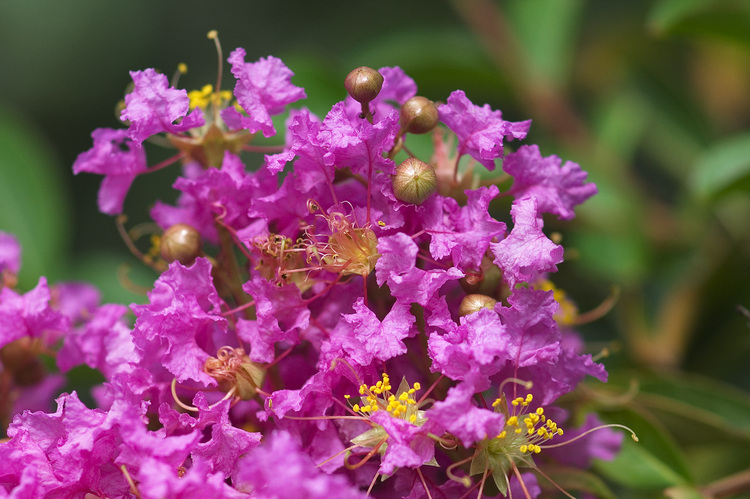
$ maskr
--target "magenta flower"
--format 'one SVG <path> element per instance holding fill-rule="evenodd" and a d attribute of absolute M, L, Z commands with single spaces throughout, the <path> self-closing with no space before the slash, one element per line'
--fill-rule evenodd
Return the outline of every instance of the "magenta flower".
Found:
<path fill-rule="evenodd" d="M 425 417 L 440 424 L 448 431 L 460 439 L 464 446 L 469 447 L 474 443 L 496 435 L 501 431 L 505 422 L 505 417 L 500 413 L 478 407 L 474 401 L 474 394 L 481 390 L 477 386 L 474 379 L 469 378 L 449 390 L 445 400 L 436 402 L 426 413 Z"/>
<path fill-rule="evenodd" d="M 247 115 L 242 115 L 233 108 L 227 108 L 222 111 L 222 117 L 232 130 L 243 128 L 253 133 L 261 130 L 266 138 L 275 135 L 276 131 L 271 120 L 271 116 L 279 114 L 283 111 L 286 105 L 306 97 L 304 90 L 291 84 L 292 71 L 287 68 L 280 59 L 270 56 L 252 64 L 244 61 L 246 53 L 244 49 L 238 47 L 230 54 L 228 61 L 232 66 L 232 73 L 237 80 L 234 91 L 236 99 Z"/>
<path fill-rule="evenodd" d="M 0 231 L 0 275 L 7 271 L 13 274 L 18 274 L 21 264 L 21 250 L 20 245 L 17 240 L 13 235 Z"/>
<path fill-rule="evenodd" d="M 372 311 L 365 306 L 362 298 L 358 298 L 354 305 L 355 314 L 344 315 L 343 319 L 351 326 L 351 330 L 345 332 L 341 339 L 343 348 L 355 362 L 363 366 L 371 364 L 374 360 L 385 361 L 406 352 L 407 348 L 402 340 L 408 336 L 413 336 L 417 331 L 413 329 L 415 319 L 406 305 L 396 304 L 381 322 Z"/>
<path fill-rule="evenodd" d="M 70 319 L 51 307 L 50 300 L 50 291 L 48 287 L 46 278 L 41 277 L 36 287 L 22 296 L 7 287 L 0 290 L 0 347 L 24 337 L 37 338 L 43 339 L 45 344 L 51 344 L 68 331 L 70 327 Z"/>
<path fill-rule="evenodd" d="M 503 139 L 524 139 L 532 121 L 514 122 L 509 122 L 502 119 L 501 111 L 493 111 L 487 103 L 482 107 L 474 105 L 461 90 L 456 90 L 448 98 L 446 104 L 439 106 L 440 120 L 444 123 L 457 135 L 459 143 L 458 156 L 467 154 L 483 165 L 489 170 L 495 170 L 494 160 L 503 155 Z"/>
<path fill-rule="evenodd" d="M 153 68 L 142 71 L 129 72 L 135 84 L 134 90 L 125 97 L 126 108 L 121 112 L 121 119 L 130 122 L 128 133 L 131 139 L 138 145 L 146 139 L 153 135 L 164 132 L 175 134 L 204 125 L 202 111 L 198 108 L 188 115 L 189 101 L 186 90 L 170 87 L 166 76 L 156 72 Z"/>
<path fill-rule="evenodd" d="M 94 143 L 93 149 L 79 154 L 73 166 L 73 173 L 87 172 L 105 175 L 98 193 L 98 206 L 100 211 L 105 214 L 114 215 L 121 213 L 125 197 L 133 181 L 138 174 L 145 172 L 147 168 L 144 150 L 130 138 L 128 131 L 124 129 L 118 130 L 100 128 L 91 133 Z"/>
<path fill-rule="evenodd" d="M 595 194 L 598 190 L 594 184 L 585 182 L 587 175 L 578 164 L 568 161 L 561 167 L 561 159 L 554 155 L 544 158 L 540 154 L 538 146 L 534 145 L 526 145 L 520 147 L 517 151 L 506 156 L 503 162 L 503 170 L 514 177 L 514 184 L 509 192 L 519 198 L 531 195 L 537 199 L 539 212 L 556 214 L 560 219 L 567 220 L 574 218 L 574 207 Z"/>
<path fill-rule="evenodd" d="M 211 277 L 211 264 L 205 258 L 197 258 L 192 267 L 185 267 L 175 260 L 156 282 L 153 290 L 148 294 L 150 303 L 146 305 L 130 305 L 137 318 L 133 331 L 133 339 L 143 363 L 158 362 L 174 375 L 180 383 L 191 378 L 210 386 L 215 385 L 215 380 L 203 372 L 203 367 L 206 360 L 217 351 L 218 347 L 214 342 L 214 334 L 226 327 L 227 321 L 220 314 L 220 301 Z"/>
<path fill-rule="evenodd" d="M 504 278 L 512 289 L 519 282 L 534 282 L 540 274 L 557 271 L 557 264 L 563 262 L 563 247 L 553 243 L 542 231 L 542 221 L 539 217 L 538 204 L 535 197 L 525 197 L 514 201 L 511 210 L 514 226 L 509 235 L 498 243 L 489 244 L 495 258 L 494 262 L 504 271 Z"/>
<path fill-rule="evenodd" d="M 491 241 L 495 238 L 503 238 L 506 228 L 505 224 L 494 219 L 488 213 L 489 202 L 500 193 L 495 185 L 488 188 L 482 187 L 473 191 L 467 191 L 468 197 L 466 206 L 460 208 L 453 198 L 443 198 L 442 208 L 437 217 L 426 221 L 432 239 L 430 243 L 430 252 L 435 259 L 439 260 L 450 255 L 454 265 L 464 271 L 479 267 Z"/>
<path fill-rule="evenodd" d="M 301 497 L 312 499 L 344 499 L 365 497 L 364 495 L 350 485 L 343 475 L 329 475 L 319 470 L 311 459 L 305 455 L 289 433 L 276 431 L 265 444 L 257 448 L 240 460 L 236 488 L 241 491 L 252 492 L 254 497 L 261 499 L 297 499 Z"/>

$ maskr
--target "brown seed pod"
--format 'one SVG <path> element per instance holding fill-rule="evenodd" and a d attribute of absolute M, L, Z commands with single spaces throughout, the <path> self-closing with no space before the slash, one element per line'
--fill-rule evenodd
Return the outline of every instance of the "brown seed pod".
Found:
<path fill-rule="evenodd" d="M 202 240 L 198 231 L 191 226 L 183 223 L 178 223 L 168 228 L 164 233 L 161 241 L 160 252 L 163 259 L 169 263 L 177 261 L 184 265 L 189 265 L 201 254 L 202 248 Z"/>
<path fill-rule="evenodd" d="M 430 100 L 421 96 L 416 96 L 409 99 L 402 105 L 400 113 L 401 128 L 406 132 L 414 134 L 423 134 L 433 130 L 437 123 L 439 118 L 439 114 L 436 105 Z"/>
<path fill-rule="evenodd" d="M 461 302 L 459 308 L 459 316 L 462 317 L 478 311 L 483 308 L 493 310 L 495 305 L 498 301 L 488 296 L 480 294 L 469 294 Z"/>
<path fill-rule="evenodd" d="M 362 66 L 353 70 L 347 75 L 344 85 L 349 95 L 358 102 L 363 103 L 368 103 L 374 99 L 379 93 L 382 87 L 384 81 L 383 76 L 376 70 L 367 66 Z"/>
<path fill-rule="evenodd" d="M 434 168 L 430 165 L 416 158 L 408 158 L 397 166 L 395 175 L 393 177 L 393 188 L 395 197 L 404 203 L 420 204 L 436 191 L 437 187 L 437 179 Z"/>

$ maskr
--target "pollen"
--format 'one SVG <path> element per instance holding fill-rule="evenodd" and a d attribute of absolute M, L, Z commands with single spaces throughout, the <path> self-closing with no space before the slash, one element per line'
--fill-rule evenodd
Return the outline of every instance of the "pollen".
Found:
<path fill-rule="evenodd" d="M 487 451 L 491 454 L 504 456 L 511 461 L 518 463 L 523 463 L 523 457 L 533 454 L 539 454 L 543 448 L 541 444 L 550 440 L 554 437 L 563 434 L 563 430 L 553 421 L 544 414 L 544 407 L 539 407 L 531 411 L 529 405 L 533 402 L 533 396 L 530 394 L 525 397 L 518 397 L 509 403 L 511 414 L 506 414 L 505 429 L 493 439 L 487 443 Z M 501 397 L 492 404 L 496 411 L 501 411 L 505 405 Z"/>
<path fill-rule="evenodd" d="M 371 414 L 380 410 L 384 410 L 392 416 L 397 418 L 406 420 L 415 425 L 421 425 L 424 421 L 422 413 L 418 408 L 418 403 L 415 397 L 416 392 L 421 389 L 421 385 L 417 382 L 410 388 L 404 378 L 395 394 L 391 390 L 393 389 L 388 374 L 384 373 L 381 380 L 372 385 L 363 384 L 359 386 L 360 403 L 351 406 L 352 410 L 364 416 Z M 351 397 L 344 396 L 348 401 Z"/>

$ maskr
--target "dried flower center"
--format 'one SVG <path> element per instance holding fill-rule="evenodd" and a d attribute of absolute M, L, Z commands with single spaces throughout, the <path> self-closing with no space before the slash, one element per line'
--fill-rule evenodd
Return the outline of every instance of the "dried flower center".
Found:
<path fill-rule="evenodd" d="M 243 349 L 226 346 L 219 348 L 216 357 L 211 357 L 204 362 L 204 372 L 216 379 L 221 390 L 227 393 L 232 391 L 242 400 L 250 400 L 255 396 L 265 377 L 265 369 L 251 361 Z"/>
<path fill-rule="evenodd" d="M 259 254 L 254 268 L 266 279 L 280 286 L 290 282 L 298 286 L 303 293 L 313 285 L 314 281 L 307 278 L 307 273 L 299 270 L 305 270 L 305 263 L 303 255 L 305 251 L 305 242 L 302 238 L 295 241 L 287 237 L 275 234 L 270 234 L 266 236 L 258 236 L 251 242 Z"/>
<path fill-rule="evenodd" d="M 377 250 L 377 239 L 373 231 L 367 227 L 358 227 L 355 221 L 351 221 L 348 215 L 337 211 L 326 214 L 314 200 L 308 200 L 308 208 L 311 213 L 316 213 L 326 221 L 330 231 L 330 235 L 319 235 L 311 234 L 308 227 L 308 241 L 306 249 L 308 263 L 318 265 L 324 270 L 345 275 L 359 275 L 366 276 L 373 270 L 380 255 Z"/>

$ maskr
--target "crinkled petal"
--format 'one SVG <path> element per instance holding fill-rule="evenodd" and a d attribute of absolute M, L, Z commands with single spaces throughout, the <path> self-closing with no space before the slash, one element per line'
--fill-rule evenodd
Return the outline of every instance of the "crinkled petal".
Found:
<path fill-rule="evenodd" d="M 569 220 L 575 217 L 574 207 L 582 203 L 597 192 L 596 186 L 592 183 L 585 183 L 588 174 L 582 170 L 578 164 L 568 161 L 561 167 L 561 159 L 554 155 L 546 157 L 542 157 L 537 145 L 526 145 L 521 147 L 515 152 L 506 156 L 503 161 L 503 170 L 515 178 L 510 193 L 518 198 L 532 195 L 537 199 L 539 212 L 557 214 L 560 219 Z"/>
<path fill-rule="evenodd" d="M 188 117 L 189 99 L 185 90 L 170 87 L 166 75 L 158 73 L 150 68 L 143 71 L 134 71 L 130 73 L 135 85 L 134 90 L 125 97 L 125 107 L 121 114 L 121 119 L 130 122 L 129 135 L 135 142 L 139 144 L 149 137 L 162 132 L 177 133 L 204 125 L 201 108 L 196 108 Z M 174 122 L 181 119 L 179 123 Z"/>
<path fill-rule="evenodd" d="M 552 242 L 542 231 L 542 222 L 539 217 L 536 197 L 525 197 L 514 201 L 511 210 L 514 226 L 508 237 L 497 243 L 491 243 L 490 247 L 495 257 L 494 263 L 498 265 L 503 271 L 505 278 L 512 290 L 518 282 L 534 282 L 542 273 L 558 271 L 556 264 L 563 262 L 563 247 Z"/>
<path fill-rule="evenodd" d="M 237 48 L 230 54 L 228 61 L 232 66 L 232 72 L 237 80 L 234 91 L 235 97 L 247 115 L 242 115 L 232 108 L 225 109 L 222 113 L 222 118 L 233 128 L 244 128 L 253 133 L 261 130 L 266 138 L 275 135 L 276 131 L 271 120 L 271 116 L 279 114 L 283 111 L 286 105 L 306 97 L 304 89 L 295 86 L 291 83 L 292 71 L 288 69 L 280 59 L 270 56 L 253 63 L 245 63 L 245 49 Z"/>
<path fill-rule="evenodd" d="M 509 122 L 502 119 L 501 111 L 493 111 L 487 103 L 482 107 L 474 105 L 461 90 L 455 90 L 448 98 L 446 104 L 441 105 L 438 109 L 441 121 L 447 125 L 458 137 L 458 155 L 468 154 L 489 170 L 495 170 L 494 160 L 503 155 L 503 139 L 524 139 L 532 121 L 516 122 Z"/>

